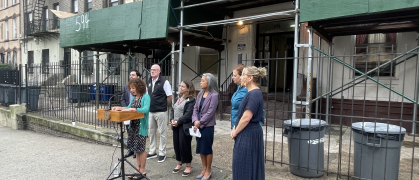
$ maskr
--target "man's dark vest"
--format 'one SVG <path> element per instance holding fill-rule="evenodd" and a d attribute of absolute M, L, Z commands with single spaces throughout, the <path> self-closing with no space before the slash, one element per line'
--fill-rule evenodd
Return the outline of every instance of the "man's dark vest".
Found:
<path fill-rule="evenodd" d="M 150 112 L 163 112 L 167 111 L 167 96 L 164 90 L 164 84 L 166 80 L 164 77 L 160 76 L 159 76 L 158 80 L 155 82 L 154 86 L 154 91 L 152 92 L 153 87 L 152 78 L 150 78 L 147 82 L 148 93 L 150 97 Z"/>

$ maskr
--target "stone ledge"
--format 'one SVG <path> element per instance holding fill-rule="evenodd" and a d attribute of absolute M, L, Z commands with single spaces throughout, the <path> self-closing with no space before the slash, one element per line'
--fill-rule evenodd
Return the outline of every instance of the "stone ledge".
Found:
<path fill-rule="evenodd" d="M 77 125 L 78 123 L 74 126 L 71 124 L 58 120 L 54 120 L 50 118 L 46 118 L 42 117 L 32 114 L 26 114 L 26 121 L 28 129 L 38 132 L 54 135 L 66 137 L 90 142 L 94 142 L 102 144 L 106 144 L 110 145 L 117 144 L 117 136 L 113 134 L 107 133 L 93 129 L 88 128 Z"/>
<path fill-rule="evenodd" d="M 11 127 L 12 127 L 10 119 L 11 119 L 11 113 L 10 109 L 5 107 L 1 107 L 0 110 L 0 126 Z"/>

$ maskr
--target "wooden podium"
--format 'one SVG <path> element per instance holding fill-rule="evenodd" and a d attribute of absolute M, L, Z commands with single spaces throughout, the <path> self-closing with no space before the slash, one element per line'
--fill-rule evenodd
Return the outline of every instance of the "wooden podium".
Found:
<path fill-rule="evenodd" d="M 117 168 L 120 164 L 121 166 L 121 171 L 117 177 L 110 178 L 113 173 L 112 171 L 106 179 L 111 180 L 116 179 L 121 177 L 124 180 L 125 180 L 125 176 L 137 176 L 138 180 L 143 178 L 148 179 L 147 177 L 142 174 L 141 173 L 137 168 L 128 161 L 125 159 L 124 154 L 123 132 L 123 122 L 127 120 L 131 120 L 144 118 L 144 113 L 135 112 L 127 111 L 117 111 L 101 109 L 97 109 L 97 117 L 98 119 L 107 120 L 113 121 L 118 123 L 120 127 L 120 135 L 119 139 L 118 139 L 121 145 L 121 157 L 119 160 L 118 164 L 113 168 Z M 126 162 L 138 172 L 141 174 L 125 174 L 124 163 L 125 162 Z"/>
<path fill-rule="evenodd" d="M 97 117 L 98 119 L 107 120 L 118 122 L 122 122 L 128 120 L 132 120 L 137 119 L 144 118 L 144 113 L 135 112 L 129 111 L 115 111 L 111 110 L 107 111 L 104 109 L 97 109 Z"/>

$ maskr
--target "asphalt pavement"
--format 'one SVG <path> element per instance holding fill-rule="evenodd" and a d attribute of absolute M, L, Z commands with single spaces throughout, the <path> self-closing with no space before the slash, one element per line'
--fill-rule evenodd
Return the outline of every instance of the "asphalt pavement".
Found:
<path fill-rule="evenodd" d="M 54 136 L 37 133 L 30 131 L 16 130 L 6 127 L 0 127 L 0 179 L 15 180 L 39 180 L 72 179 L 93 180 L 106 179 L 117 160 L 120 155 L 120 149 L 110 146 L 95 144 Z M 172 174 L 172 170 L 176 165 L 176 160 L 169 156 L 164 163 L 159 163 L 154 159 L 147 160 L 146 165 L 147 176 L 150 180 L 159 179 L 177 180 L 196 179 L 196 176 L 202 171 L 202 166 L 199 159 L 192 163 L 193 170 L 189 177 L 182 177 L 181 173 L 177 174 Z M 231 171 L 224 169 L 213 167 L 213 175 L 211 179 L 231 179 Z M 127 173 L 132 173 L 135 171 L 125 163 Z M 135 165 L 135 160 L 131 157 L 127 159 Z"/>

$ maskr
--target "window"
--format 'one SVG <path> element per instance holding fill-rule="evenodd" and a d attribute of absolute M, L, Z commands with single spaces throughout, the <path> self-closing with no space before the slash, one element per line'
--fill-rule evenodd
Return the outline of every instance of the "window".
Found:
<path fill-rule="evenodd" d="M 12 62 L 12 66 L 17 68 L 17 52 L 15 51 L 13 51 L 13 57 Z"/>
<path fill-rule="evenodd" d="M 43 10 L 43 29 L 44 31 L 48 31 L 49 30 L 49 26 L 48 17 L 49 17 L 48 12 L 49 11 L 47 7 L 44 7 Z"/>
<path fill-rule="evenodd" d="M 49 49 L 43 49 L 42 52 L 42 73 L 44 74 L 48 74 L 49 72 Z"/>
<path fill-rule="evenodd" d="M 82 61 L 82 71 L 83 75 L 93 75 L 94 69 L 93 71 L 94 62 L 93 64 L 94 60 L 93 51 L 84 51 L 83 54 L 84 57 Z"/>
<path fill-rule="evenodd" d="M 60 21 L 59 18 L 55 15 L 53 15 L 53 29 L 59 29 L 60 25 L 60 23 L 59 25 Z M 53 5 L 54 6 L 54 10 L 60 11 L 59 10 L 59 5 L 58 3 Z"/>
<path fill-rule="evenodd" d="M 2 63 L 3 64 L 5 59 L 4 58 L 4 53 L 0 53 L 0 63 Z"/>
<path fill-rule="evenodd" d="M 15 5 L 16 4 L 16 0 L 12 0 L 12 5 Z"/>
<path fill-rule="evenodd" d="M 25 26 L 26 24 L 25 30 L 26 32 L 24 33 L 29 34 L 31 33 L 32 23 L 32 13 L 27 13 L 26 16 L 26 22 Z"/>
<path fill-rule="evenodd" d="M 7 8 L 8 6 L 8 0 L 4 0 L 4 8 Z"/>
<path fill-rule="evenodd" d="M 66 77 L 71 74 L 71 49 L 69 48 L 64 48 L 64 59 L 63 63 L 64 73 L 64 77 Z"/>
<path fill-rule="evenodd" d="M 5 20 L 5 40 L 8 40 L 8 20 Z"/>
<path fill-rule="evenodd" d="M 153 49 L 153 58 L 146 58 L 144 62 L 145 62 L 144 66 L 149 70 L 153 64 L 158 64 L 166 55 L 170 53 L 170 50 L 165 50 Z M 171 62 L 170 58 L 166 58 L 164 61 L 159 64 L 161 68 L 161 75 L 164 76 L 170 76 L 171 74 Z"/>
<path fill-rule="evenodd" d="M 73 0 L 72 3 L 72 12 L 74 13 L 78 13 L 78 0 Z"/>
<path fill-rule="evenodd" d="M 108 66 L 110 71 L 108 71 L 108 74 L 111 75 L 120 75 L 120 68 L 121 70 L 120 63 L 121 59 L 119 54 L 108 54 L 107 59 L 108 57 Z"/>
<path fill-rule="evenodd" d="M 356 35 L 356 55 L 366 55 L 364 56 L 357 56 L 355 59 L 355 68 L 364 73 L 369 71 L 384 63 L 385 63 L 394 58 L 394 55 L 390 53 L 396 53 L 396 47 L 397 33 L 387 33 L 385 34 L 381 33 L 376 34 L 368 34 Z M 394 67 L 391 73 L 391 67 L 387 66 L 379 69 L 379 76 L 394 76 Z M 356 76 L 360 76 L 362 74 L 355 73 Z M 372 54 L 381 54 L 379 55 L 370 55 Z"/>
<path fill-rule="evenodd" d="M 32 22 L 32 17 L 33 17 L 31 12 L 30 14 L 29 12 L 28 16 L 29 22 Z"/>
<path fill-rule="evenodd" d="M 92 0 L 86 0 L 86 6 L 85 4 L 86 9 L 85 12 L 88 12 L 92 10 Z"/>
<path fill-rule="evenodd" d="M 117 6 L 119 4 L 118 0 L 110 0 L 110 4 L 109 2 L 110 6 L 109 7 Z"/>
<path fill-rule="evenodd" d="M 28 51 L 28 63 L 27 61 L 28 67 L 28 73 L 33 73 L 34 61 L 34 52 L 32 51 Z"/>
<path fill-rule="evenodd" d="M 7 63 L 10 64 L 11 64 L 11 54 L 9 51 L 7 54 Z"/>
<path fill-rule="evenodd" d="M 0 24 L 0 39 L 3 40 L 3 26 L 4 25 Z"/>
<path fill-rule="evenodd" d="M 17 39 L 17 29 L 16 18 L 14 18 L 12 22 L 13 24 L 13 39 Z"/>

